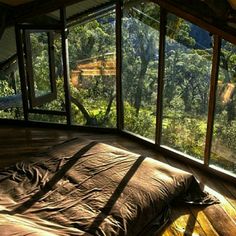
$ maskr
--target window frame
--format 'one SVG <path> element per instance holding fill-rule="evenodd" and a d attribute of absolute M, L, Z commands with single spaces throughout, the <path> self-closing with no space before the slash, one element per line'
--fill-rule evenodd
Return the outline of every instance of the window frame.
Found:
<path fill-rule="evenodd" d="M 25 29 L 24 32 L 24 36 L 25 42 L 24 40 L 25 48 L 25 59 L 27 71 L 28 96 L 29 101 L 30 109 L 32 109 L 37 106 L 40 106 L 44 104 L 52 101 L 56 99 L 57 97 L 56 81 L 55 70 L 55 65 L 54 48 L 53 44 L 54 40 L 53 30 L 35 29 Z M 49 72 L 50 92 L 46 94 L 40 96 L 36 96 L 34 84 L 35 84 L 35 79 L 33 75 L 32 49 L 30 39 L 30 34 L 33 33 L 42 33 L 40 32 L 45 32 L 47 33 L 48 41 L 48 45 L 47 49 L 48 49 L 49 68 Z"/>

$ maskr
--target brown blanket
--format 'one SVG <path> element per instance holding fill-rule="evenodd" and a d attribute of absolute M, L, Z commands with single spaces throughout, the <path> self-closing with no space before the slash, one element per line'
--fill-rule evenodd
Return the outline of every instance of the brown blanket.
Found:
<path fill-rule="evenodd" d="M 162 163 L 153 159 L 136 154 L 104 144 L 85 140 L 74 139 L 54 147 L 40 155 L 40 161 L 34 161 L 34 157 L 28 162 L 20 162 L 13 166 L 6 168 L 0 172 L 0 229 L 1 235 L 101 235 L 150 235 L 157 230 L 167 222 L 171 202 L 176 199 L 196 204 L 211 204 L 217 201 L 215 198 L 201 191 L 196 180 L 191 174 Z"/>

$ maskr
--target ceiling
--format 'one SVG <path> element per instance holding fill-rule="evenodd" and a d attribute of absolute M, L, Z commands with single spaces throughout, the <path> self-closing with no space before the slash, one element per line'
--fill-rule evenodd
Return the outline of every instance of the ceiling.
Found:
<path fill-rule="evenodd" d="M 32 0 L 0 0 L 0 2 L 6 4 L 10 6 L 16 6 L 24 4 L 30 2 L 34 1 Z"/>
<path fill-rule="evenodd" d="M 41 0 L 0 0 L 0 63 L 6 60 L 16 52 L 14 26 L 15 21 L 22 22 L 26 22 L 29 20 L 33 19 L 42 23 L 48 23 L 50 19 L 58 21 L 60 18 L 58 9 L 62 7 L 66 7 L 66 15 L 68 20 L 72 20 L 79 16 L 80 18 L 84 13 L 88 14 L 93 10 L 101 9 L 116 2 L 115 0 Z M 187 12 L 205 20 L 209 23 L 215 24 L 220 27 L 236 35 L 236 0 L 152 0 L 154 1 L 163 3 L 168 2 L 174 5 L 178 8 L 180 8 Z M 131 1 L 136 2 L 141 0 L 124 0 L 127 1 Z M 151 1 L 149 0 L 142 0 L 145 1 Z M 46 17 L 42 17 L 43 14 Z"/>
<path fill-rule="evenodd" d="M 60 14 L 58 10 L 54 10 L 58 8 L 57 6 L 63 6 L 68 3 L 71 4 L 66 7 L 66 13 L 67 19 L 73 19 L 78 16 L 85 12 L 89 13 L 89 11 L 105 7 L 110 4 L 114 3 L 114 0 L 73 0 L 56 0 L 58 1 L 52 0 L 45 1 L 39 0 L 0 0 L 0 60 L 0 64 L 13 56 L 16 52 L 15 34 L 14 25 L 14 20 L 12 16 L 15 14 L 15 18 L 23 19 L 22 21 L 26 20 L 26 22 L 31 19 L 38 22 L 39 20 L 42 24 L 45 21 L 49 21 L 50 19 L 60 21 Z M 35 13 L 33 12 L 38 12 L 39 16 L 34 18 Z M 1 14 L 3 17 L 3 13 L 5 14 L 5 18 L 1 19 Z M 42 16 L 42 12 L 46 12 L 43 18 Z M 20 14 L 24 12 L 24 16 Z M 2 33 L 1 31 L 2 26 Z"/>
<path fill-rule="evenodd" d="M 236 0 L 228 0 L 229 3 L 234 10 L 236 10 Z"/>

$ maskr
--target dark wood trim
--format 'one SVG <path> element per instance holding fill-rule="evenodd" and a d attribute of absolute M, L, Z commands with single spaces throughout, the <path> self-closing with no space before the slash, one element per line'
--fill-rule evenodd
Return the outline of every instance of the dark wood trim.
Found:
<path fill-rule="evenodd" d="M 229 175 L 217 170 L 205 165 L 191 159 L 185 157 L 179 154 L 166 149 L 164 147 L 160 147 L 160 148 L 158 151 L 164 155 L 166 155 L 179 161 L 183 163 L 190 164 L 188 165 L 194 166 L 205 172 L 215 178 L 218 177 L 225 180 L 230 182 L 231 183 L 236 183 L 236 178 L 230 175 Z"/>
<path fill-rule="evenodd" d="M 7 23 L 7 19 L 6 21 L 7 16 L 7 12 L 5 8 L 0 5 L 0 40 L 5 30 Z"/>
<path fill-rule="evenodd" d="M 29 109 L 28 111 L 29 113 L 38 114 L 54 115 L 61 116 L 66 116 L 66 112 L 62 111 L 49 110 L 35 109 Z"/>
<path fill-rule="evenodd" d="M 6 66 L 7 67 L 10 66 L 8 65 L 14 62 L 16 59 L 17 61 L 17 53 L 13 55 L 9 58 L 3 62 L 0 63 L 0 70 L 4 70 Z"/>
<path fill-rule="evenodd" d="M 38 25 L 31 23 L 33 24 L 21 24 L 21 29 L 33 31 L 47 31 L 52 30 L 57 31 L 59 32 L 63 26 L 60 21 L 58 24 L 52 24 L 48 25 L 44 24 L 38 24 Z"/>
<path fill-rule="evenodd" d="M 215 35 L 214 38 L 213 54 L 212 63 L 211 79 L 210 88 L 209 101 L 208 108 L 208 112 L 207 129 L 205 146 L 204 159 L 204 163 L 207 167 L 209 164 L 210 154 L 211 150 L 211 146 L 213 133 L 214 119 L 215 108 L 216 98 L 217 84 L 219 68 L 220 60 L 220 55 L 221 41 L 220 37 Z"/>
<path fill-rule="evenodd" d="M 6 4 L 2 3 L 0 3 L 0 40 L 1 38 L 1 37 L 4 32 L 5 28 L 6 28 L 10 26 L 14 26 L 14 17 L 12 17 L 14 14 L 14 7 L 12 7 Z"/>
<path fill-rule="evenodd" d="M 111 1 L 96 7 L 90 9 L 83 12 L 84 13 L 79 13 L 72 16 L 67 19 L 67 26 L 70 27 L 76 24 L 78 24 L 86 22 L 91 20 L 101 15 L 105 14 L 110 11 L 115 9 L 115 6 L 116 0 L 113 0 Z"/>
<path fill-rule="evenodd" d="M 67 125 L 71 125 L 71 101 L 70 92 L 69 81 L 70 77 L 69 72 L 69 65 L 68 46 L 68 30 L 66 27 L 66 10 L 67 9 L 64 8 L 60 9 L 60 17 L 63 27 L 61 33 L 62 51 L 63 69 L 64 84 L 65 100 L 65 108 L 67 116 Z"/>
<path fill-rule="evenodd" d="M 36 106 L 39 106 L 54 100 L 57 96 L 56 84 L 55 71 L 55 62 L 54 55 L 53 40 L 54 42 L 53 34 L 51 30 L 46 30 L 42 29 L 38 30 L 27 30 L 29 29 L 23 31 L 25 31 L 25 43 L 26 55 L 27 73 L 28 71 L 27 77 L 29 93 L 29 97 L 30 107 L 31 109 Z M 48 42 L 47 46 L 49 67 L 49 71 L 48 71 L 50 86 L 50 90 L 51 91 L 46 94 L 38 96 L 36 96 L 35 91 L 35 85 L 34 81 L 38 78 L 35 78 L 33 71 L 33 67 L 34 67 L 32 59 L 32 51 L 30 35 L 31 33 L 35 33 L 39 32 L 47 33 Z"/>
<path fill-rule="evenodd" d="M 191 166 L 197 167 L 198 168 L 214 178 L 217 178 L 222 179 L 231 183 L 235 183 L 236 185 L 236 177 L 227 174 L 223 172 L 217 170 L 213 168 L 200 163 L 199 161 L 191 159 L 165 148 L 162 146 L 158 146 L 155 144 L 145 139 L 143 139 L 136 135 L 129 132 L 123 131 L 121 131 L 120 134 L 125 137 L 128 138 L 133 141 L 146 146 L 155 150 L 159 153 L 165 156 L 165 155 L 176 160 L 181 162 L 182 163 L 188 164 Z"/>
<path fill-rule="evenodd" d="M 23 21 L 27 18 L 30 18 L 35 16 L 38 15 L 46 14 L 53 11 L 58 10 L 67 6 L 84 1 L 85 0 L 66 0 L 68 1 L 62 0 L 51 0 L 45 1 L 37 0 L 32 2 L 31 2 L 17 7 L 15 13 L 15 17 L 18 22 L 22 22 Z"/>
<path fill-rule="evenodd" d="M 27 96 L 29 100 L 29 105 L 31 109 L 33 106 L 33 98 L 35 98 L 34 85 L 33 76 L 32 65 L 33 67 L 32 56 L 32 51 L 31 46 L 30 37 L 29 33 L 28 33 L 24 30 L 22 35 L 24 36 L 24 46 L 25 52 L 24 50 L 25 58 L 25 62 L 26 78 L 28 90 L 27 89 L 28 93 Z"/>
<path fill-rule="evenodd" d="M 115 128 L 109 128 L 85 126 L 73 125 L 69 126 L 66 124 L 49 123 L 40 121 L 30 121 L 18 120 L 4 119 L 0 119 L 0 125 L 4 125 L 2 126 L 8 125 L 22 127 L 28 127 L 45 128 L 63 130 L 68 130 L 79 131 L 83 132 L 84 131 L 86 132 L 106 134 L 119 134 L 120 132 Z"/>
<path fill-rule="evenodd" d="M 3 8 L 5 12 L 6 11 L 14 11 L 14 7 L 11 7 L 10 5 L 0 2 L 0 8 Z"/>
<path fill-rule="evenodd" d="M 19 26 L 17 25 L 15 25 L 15 30 L 16 42 L 17 50 L 18 62 L 20 79 L 22 95 L 23 108 L 24 116 L 25 121 L 28 121 L 28 96 L 26 78 L 25 69 L 24 56 L 23 43 L 21 30 Z"/>
<path fill-rule="evenodd" d="M 166 9 L 167 11 L 176 15 L 197 25 L 205 29 L 213 34 L 216 34 L 235 44 L 236 44 L 236 31 L 227 29 L 213 22 L 211 23 L 205 21 L 203 17 L 196 16 L 193 12 L 189 12 L 186 8 L 186 6 L 174 4 L 173 1 L 169 0 L 152 0 L 152 1 L 157 3 L 162 7 Z"/>
<path fill-rule="evenodd" d="M 57 97 L 56 77 L 55 68 L 56 68 L 55 64 L 55 60 L 54 43 L 54 33 L 53 31 L 49 31 L 48 34 L 48 48 L 49 60 L 50 78 L 50 82 L 51 94 L 50 94 L 52 99 L 56 99 Z"/>
<path fill-rule="evenodd" d="M 197 161 L 187 158 L 179 154 L 169 150 L 161 146 L 157 146 L 157 145 L 128 132 L 124 131 L 119 131 L 118 129 L 112 128 L 89 127 L 87 126 L 77 126 L 73 125 L 69 126 L 65 124 L 45 123 L 44 122 L 28 121 L 29 122 L 18 120 L 0 119 L 0 125 L 13 125 L 23 127 L 33 127 L 50 128 L 62 130 L 74 130 L 83 132 L 84 131 L 94 133 L 98 133 L 119 134 L 127 138 L 132 141 L 134 141 L 147 147 L 151 148 L 156 151 L 162 155 L 165 155 L 178 161 L 198 168 L 214 178 L 215 179 L 217 178 L 222 179 L 231 183 L 236 183 L 236 179 L 235 177 L 219 171 L 211 167 L 203 165 Z"/>
<path fill-rule="evenodd" d="M 117 120 L 117 128 L 118 130 L 122 130 L 124 127 L 124 119 L 122 91 L 122 5 L 121 0 L 117 0 L 116 5 L 116 94 Z"/>
<path fill-rule="evenodd" d="M 161 141 L 162 127 L 162 123 L 163 103 L 163 92 L 164 84 L 165 64 L 165 45 L 166 25 L 166 17 L 167 15 L 166 10 L 161 7 L 160 10 L 160 28 L 159 47 L 159 55 L 158 74 L 158 78 L 157 97 L 156 118 L 156 139 L 155 141 L 157 145 L 160 145 Z"/>

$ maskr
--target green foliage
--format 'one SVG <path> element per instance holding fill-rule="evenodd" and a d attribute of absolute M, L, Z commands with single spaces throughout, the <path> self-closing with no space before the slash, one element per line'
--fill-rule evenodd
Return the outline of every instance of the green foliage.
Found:
<path fill-rule="evenodd" d="M 115 50 L 115 28 L 114 22 L 101 24 L 98 20 L 94 20 L 87 23 L 80 25 L 76 25 L 69 30 L 68 43 L 69 41 L 69 51 L 70 69 L 74 69 L 77 64 L 78 60 L 105 55 L 103 54 L 114 52 Z M 106 16 L 101 19 L 106 22 L 110 17 L 114 18 L 113 14 Z"/>
<path fill-rule="evenodd" d="M 116 127 L 116 115 L 115 92 L 115 76 L 108 75 L 94 76 L 78 76 L 78 86 L 71 86 L 71 93 L 74 103 L 72 103 L 73 123 L 83 125 L 88 125 L 104 127 Z M 112 13 L 104 17 L 81 25 L 77 25 L 70 29 L 69 40 L 70 69 L 75 69 L 81 59 L 89 59 L 89 62 L 103 60 L 113 54 L 115 54 L 115 33 L 114 14 Z M 101 67 L 101 71 L 105 68 Z"/>
<path fill-rule="evenodd" d="M 202 119 L 189 118 L 179 117 L 181 118 L 172 117 L 164 118 L 163 123 L 163 128 L 162 143 L 170 147 L 187 154 L 197 158 L 202 159 L 204 152 L 204 146 L 206 131 L 206 121 Z"/>
<path fill-rule="evenodd" d="M 125 113 L 124 120 L 126 130 L 150 139 L 154 140 L 155 138 L 155 130 L 156 118 L 151 112 L 149 109 L 144 109 L 142 108 L 139 113 L 139 115 L 137 115 L 135 108 L 132 106 L 127 102 L 125 102 L 124 105 L 125 108 L 124 113 Z"/>
<path fill-rule="evenodd" d="M 236 139 L 236 120 L 232 121 L 234 122 L 229 123 L 227 117 L 227 112 L 225 111 L 223 111 L 220 115 L 216 116 L 216 123 L 214 132 L 214 136 L 229 149 L 235 153 L 236 153 L 236 145 L 235 147 Z"/>
<path fill-rule="evenodd" d="M 18 96 L 20 101 L 21 99 L 21 93 L 20 84 L 20 80 L 18 71 L 11 70 L 7 70 L 7 71 L 2 70 L 1 72 L 0 70 L 0 99 L 3 98 L 3 99 L 9 96 L 19 95 Z M 8 107 L 8 108 L 1 110 L 0 111 L 0 118 L 13 119 L 23 119 L 23 109 L 19 107 Z M 15 67 L 14 63 L 13 65 L 13 69 Z"/>

